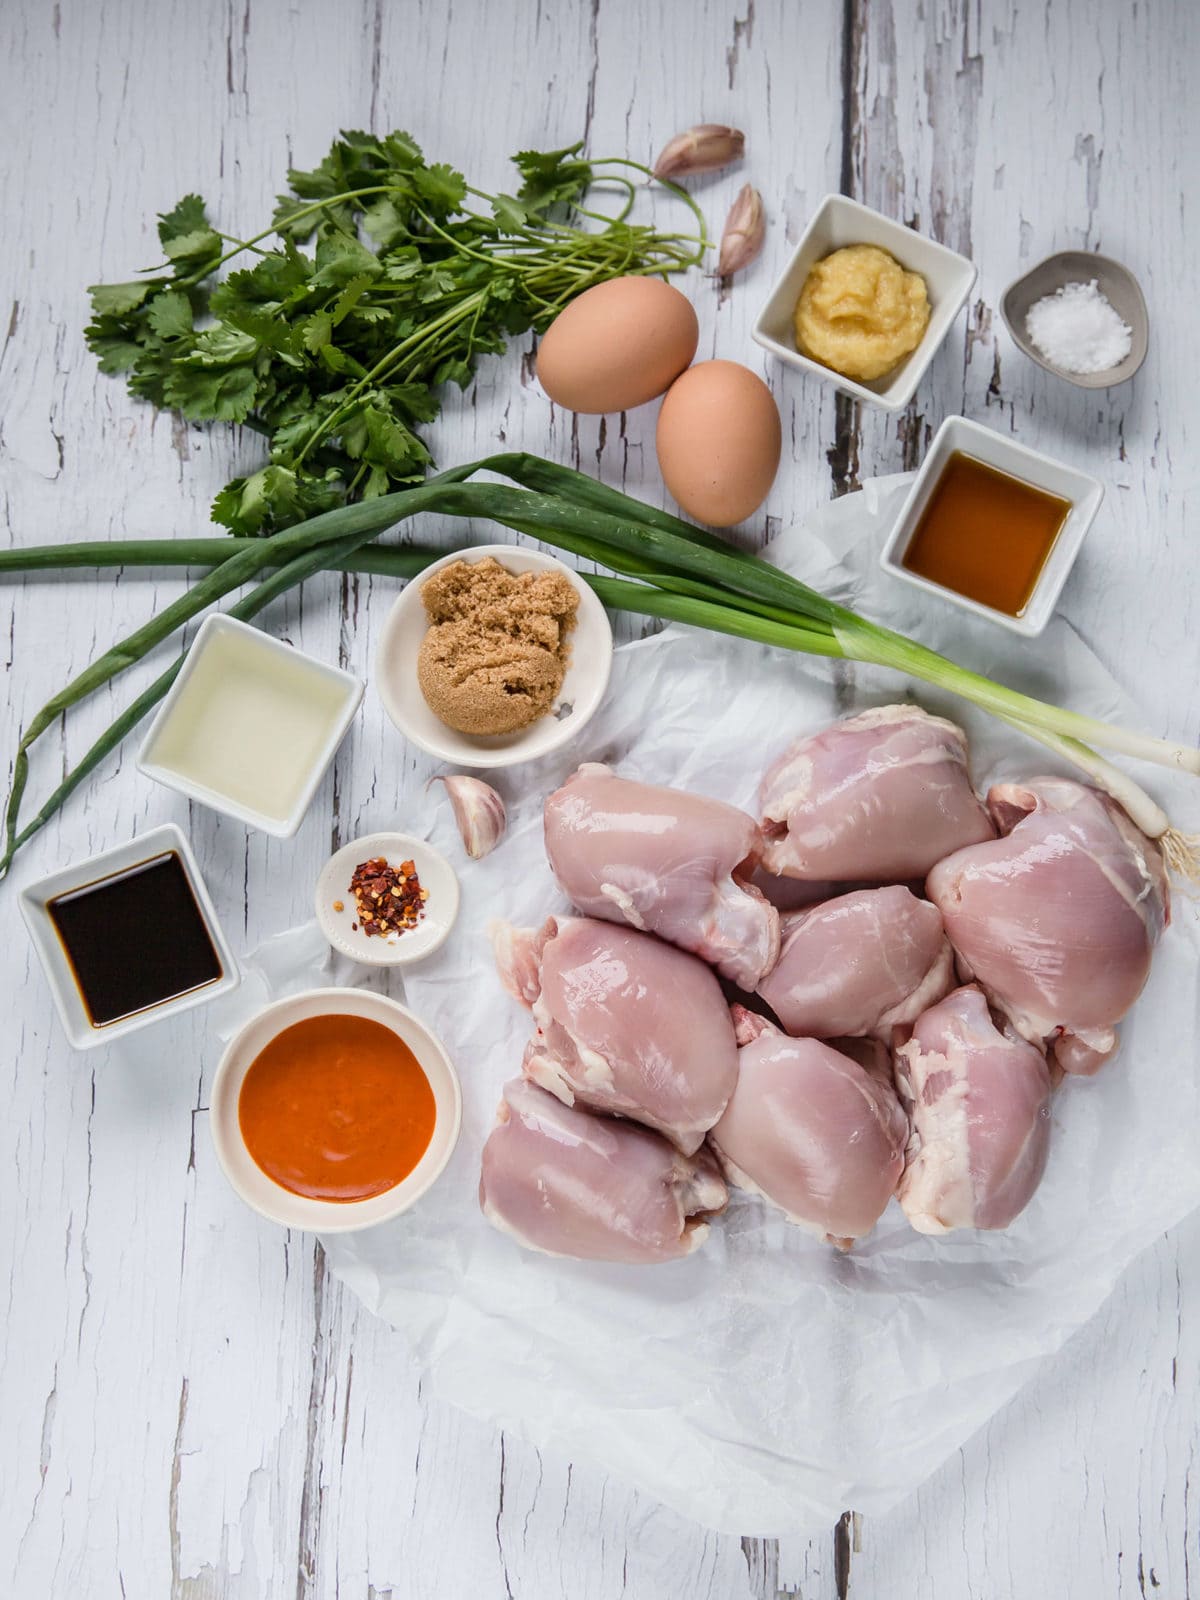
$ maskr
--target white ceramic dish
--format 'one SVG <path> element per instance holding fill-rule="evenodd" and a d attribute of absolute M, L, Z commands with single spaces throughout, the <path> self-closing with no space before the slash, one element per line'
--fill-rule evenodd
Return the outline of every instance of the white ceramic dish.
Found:
<path fill-rule="evenodd" d="M 1103 497 L 1103 486 L 1088 474 L 1015 442 L 1009 437 L 962 417 L 949 417 L 940 426 L 880 558 L 886 572 L 925 591 L 1020 634 L 1033 637 L 1045 628 Z M 911 537 L 948 458 L 957 451 L 1071 502 L 1071 509 L 1042 570 L 1031 599 L 1020 616 L 1011 616 L 979 603 L 907 570 L 901 563 Z"/>
<path fill-rule="evenodd" d="M 350 842 L 328 860 L 318 879 L 315 898 L 316 919 L 330 944 L 338 951 L 356 961 L 375 966 L 404 966 L 420 961 L 437 951 L 447 939 L 458 913 L 460 896 L 458 878 L 446 858 L 421 839 L 400 833 L 380 832 Z M 382 856 L 393 866 L 412 859 L 422 887 L 429 890 L 424 916 L 415 927 L 395 936 L 368 936 L 363 932 L 349 884 L 355 868 L 365 860 Z"/>
<path fill-rule="evenodd" d="M 237 987 L 240 977 L 237 962 L 226 939 L 185 835 L 175 824 L 165 824 L 112 849 L 24 886 L 19 895 L 20 909 L 47 978 L 58 1013 L 71 1044 L 77 1049 L 91 1049 L 203 1004 Z M 106 1024 L 92 1024 L 66 954 L 47 909 L 49 900 L 126 870 L 167 852 L 175 852 L 182 861 L 190 886 L 221 964 L 222 976 L 200 988 Z M 139 958 L 136 950 L 130 952 L 131 961 Z"/>
<path fill-rule="evenodd" d="M 496 768 L 514 765 L 549 753 L 577 737 L 596 710 L 607 688 L 612 662 L 612 633 L 608 617 L 593 590 L 562 562 L 530 547 L 496 544 L 455 551 L 435 563 L 400 593 L 386 619 L 376 662 L 376 685 L 386 712 L 399 731 L 427 752 L 457 767 Z M 581 595 L 571 642 L 571 653 L 557 708 L 525 729 L 509 735 L 478 737 L 461 734 L 443 724 L 426 703 L 417 679 L 417 658 L 428 624 L 421 593 L 422 579 L 456 561 L 477 562 L 490 556 L 514 573 L 556 571 L 565 575 Z"/>
<path fill-rule="evenodd" d="M 969 259 L 858 202 L 838 194 L 828 194 L 818 207 L 753 327 L 753 339 L 783 363 L 801 369 L 862 400 L 895 412 L 907 404 L 975 284 L 977 269 Z M 904 268 L 920 273 L 926 282 L 931 311 L 928 327 L 917 348 L 889 375 L 869 383 L 853 381 L 798 352 L 793 331 L 793 313 L 811 266 L 835 250 L 853 244 L 871 244 L 889 251 Z"/>
<path fill-rule="evenodd" d="M 173 686 L 153 720 L 137 759 L 138 769 L 156 781 L 206 805 L 276 837 L 290 837 L 296 833 L 320 783 L 357 710 L 365 689 L 362 681 L 350 673 L 308 655 L 235 618 L 217 612 L 208 617 L 198 631 Z M 302 787 L 286 816 L 276 816 L 253 808 L 173 768 L 160 754 L 164 733 L 177 713 L 199 661 L 218 635 L 237 633 L 248 641 L 254 650 L 286 658 L 289 670 L 296 676 L 298 688 L 307 674 L 311 681 L 334 686 L 340 693 L 340 705 L 330 719 L 327 734 L 309 767 Z"/>
<path fill-rule="evenodd" d="M 284 1226 L 314 1232 L 349 1232 L 378 1225 L 405 1212 L 430 1188 L 443 1171 L 457 1142 L 461 1121 L 461 1092 L 458 1077 L 441 1043 L 421 1021 L 397 1001 L 370 991 L 345 988 L 323 988 L 277 1000 L 255 1015 L 230 1042 L 218 1066 L 210 1096 L 210 1125 L 218 1159 L 233 1188 L 248 1205 L 265 1217 Z M 395 1187 L 363 1201 L 341 1202 L 319 1200 L 293 1193 L 274 1182 L 254 1161 L 241 1135 L 238 1101 L 246 1072 L 263 1049 L 283 1030 L 310 1017 L 332 1014 L 362 1016 L 392 1029 L 412 1051 L 430 1083 L 435 1099 L 436 1123 L 429 1145 L 414 1170 Z"/>

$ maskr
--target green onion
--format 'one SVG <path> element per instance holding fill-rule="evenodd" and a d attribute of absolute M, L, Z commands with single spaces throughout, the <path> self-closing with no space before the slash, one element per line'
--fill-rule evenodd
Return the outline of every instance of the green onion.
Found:
<path fill-rule="evenodd" d="M 251 617 L 278 595 L 325 567 L 410 578 L 439 553 L 425 548 L 372 544 L 376 536 L 420 511 L 491 520 L 620 574 L 617 578 L 582 573 L 607 606 L 803 653 L 890 667 L 966 698 L 1077 765 L 1092 781 L 1114 795 L 1147 834 L 1159 840 L 1174 871 L 1200 881 L 1200 840 L 1175 830 L 1153 799 L 1091 748 L 1097 745 L 1194 774 L 1200 772 L 1200 751 L 1088 718 L 1013 691 L 843 607 L 764 560 L 680 519 L 537 456 L 509 453 L 453 470 L 414 488 L 327 512 L 266 539 L 155 540 L 65 545 L 0 551 L 0 575 L 107 565 L 162 565 L 212 568 L 182 598 L 80 674 L 36 715 L 18 746 L 0 875 L 6 872 L 15 852 L 167 691 L 179 668 L 177 661 L 119 717 L 22 830 L 17 828 L 31 745 L 61 714 L 141 658 L 211 603 L 272 568 L 278 569 L 232 609 L 235 616 Z M 504 475 L 519 487 L 488 481 L 467 481 L 483 471 Z"/>

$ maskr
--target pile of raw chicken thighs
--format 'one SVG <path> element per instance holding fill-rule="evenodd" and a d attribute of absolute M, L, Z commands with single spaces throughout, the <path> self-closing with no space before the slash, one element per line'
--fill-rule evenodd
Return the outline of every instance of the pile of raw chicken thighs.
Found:
<path fill-rule="evenodd" d="M 483 1155 L 480 1200 L 488 1219 L 527 1246 L 559 1256 L 648 1263 L 684 1256 L 701 1244 L 733 1185 L 759 1195 L 800 1227 L 844 1248 L 870 1231 L 894 1194 L 916 1230 L 1004 1229 L 1031 1200 L 1047 1161 L 1050 1092 L 1063 1073 L 1092 1074 L 1117 1047 L 1114 1027 L 1142 990 L 1170 905 L 1160 852 L 1103 792 L 1059 777 L 995 785 L 982 804 L 971 785 L 963 731 L 910 705 L 871 709 L 793 744 L 761 782 L 762 825 L 733 806 L 585 765 L 545 803 L 545 844 L 552 872 L 580 915 L 549 920 L 539 931 L 500 927 L 494 945 L 504 985 L 533 1012 L 522 1076 L 508 1084 Z"/>

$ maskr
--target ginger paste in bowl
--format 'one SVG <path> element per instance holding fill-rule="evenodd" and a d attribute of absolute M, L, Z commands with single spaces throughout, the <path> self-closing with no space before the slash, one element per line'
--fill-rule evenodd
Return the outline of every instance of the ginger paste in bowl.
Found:
<path fill-rule="evenodd" d="M 814 265 L 807 276 L 794 313 L 794 330 L 798 351 L 847 378 L 868 382 L 886 376 L 919 345 L 929 323 L 930 309 L 925 280 L 920 274 L 905 270 L 890 253 L 874 245 L 850 245 L 837 250 Z"/>

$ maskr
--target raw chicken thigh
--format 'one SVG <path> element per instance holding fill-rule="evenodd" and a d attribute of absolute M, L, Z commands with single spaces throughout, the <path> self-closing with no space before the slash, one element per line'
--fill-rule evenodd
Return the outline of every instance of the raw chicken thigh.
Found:
<path fill-rule="evenodd" d="M 1065 1072 L 1092 1073 L 1116 1049 L 1115 1023 L 1128 1011 L 1146 982 L 1155 945 L 1169 918 L 1169 891 L 1161 855 L 1114 801 L 1096 789 L 1062 778 L 1039 778 L 1023 784 L 1000 784 L 989 791 L 989 805 L 1004 838 L 959 851 L 939 863 L 928 876 L 927 891 L 939 908 L 965 977 L 973 976 L 1026 1039 L 1049 1042 L 1056 1062 Z"/>
<path fill-rule="evenodd" d="M 817 1040 L 789 1038 L 761 1018 L 735 1006 L 740 1048 L 738 1083 L 725 1113 L 709 1136 L 729 1183 L 762 1195 L 801 1227 L 833 1242 L 846 1244 L 870 1231 L 889 1202 L 902 1171 L 909 1126 L 885 1068 L 877 1071 Z"/>
<path fill-rule="evenodd" d="M 870 709 L 795 743 L 769 770 L 759 791 L 767 841 L 762 860 L 767 870 L 786 877 L 815 880 L 893 882 L 923 877 L 936 862 L 954 850 L 994 838 L 995 831 L 969 780 L 965 734 L 955 725 L 907 704 Z"/>
<path fill-rule="evenodd" d="M 956 990 L 918 1018 L 911 1039 L 896 1052 L 896 1079 L 912 1121 L 913 1142 L 897 1196 L 914 1229 L 935 1235 L 959 1228 L 1003 1229 L 1025 1208 L 1040 1182 L 1046 1163 L 1050 1124 L 1050 1074 L 1040 1049 L 1025 1040 L 996 1028 L 983 992 L 975 985 Z"/>
<path fill-rule="evenodd" d="M 758 994 L 769 1004 L 790 1034 L 821 1038 L 877 1034 L 890 1040 L 892 1027 L 910 1023 L 954 985 L 953 955 L 937 908 L 900 886 L 856 891 L 784 918 L 782 951 L 775 969 L 758 985 Z"/>
<path fill-rule="evenodd" d="M 725 1206 L 728 1192 L 710 1152 L 685 1157 L 658 1135 L 633 1124 L 597 1117 L 566 1105 L 529 1082 L 517 1078 L 505 1087 L 495 1126 L 483 1149 L 480 1189 L 480 1206 L 491 1223 L 527 1247 L 553 1255 L 626 1263 L 656 1263 L 688 1255 L 702 1243 L 710 1230 L 704 1218 Z"/>
<path fill-rule="evenodd" d="M 763 847 L 761 830 L 751 817 L 731 805 L 663 786 L 652 786 L 621 778 L 604 765 L 588 762 L 545 802 L 545 842 L 550 865 L 563 891 L 585 914 L 645 930 L 700 956 L 733 982 L 750 991 L 773 965 L 779 951 L 779 914 L 748 881 Z"/>
<path fill-rule="evenodd" d="M 737 1049 L 733 1025 L 716 976 L 699 959 L 639 932 L 588 918 L 550 919 L 540 932 L 500 926 L 493 935 L 498 967 L 507 988 L 531 1008 L 537 1027 L 523 1060 L 524 1075 L 569 1105 L 577 1103 L 660 1130 L 685 1155 L 697 1150 L 727 1104 L 737 1078 Z"/>

